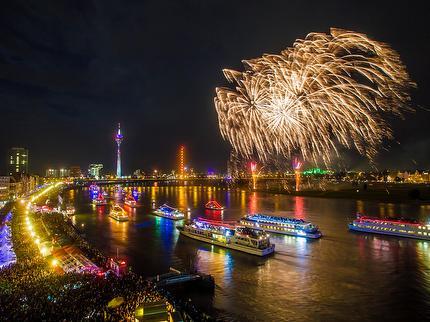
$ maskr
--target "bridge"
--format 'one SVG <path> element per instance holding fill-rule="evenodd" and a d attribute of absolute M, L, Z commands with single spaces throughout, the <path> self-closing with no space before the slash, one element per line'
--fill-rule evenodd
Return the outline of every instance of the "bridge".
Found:
<path fill-rule="evenodd" d="M 92 184 L 103 185 L 122 184 L 133 185 L 137 185 L 141 184 L 146 185 L 152 185 L 156 183 L 160 183 L 164 185 L 173 185 L 196 184 L 203 184 L 218 185 L 227 184 L 232 181 L 224 178 L 189 178 L 185 179 L 165 178 L 129 178 L 107 179 L 100 179 L 98 180 L 85 178 L 83 179 L 77 179 L 73 180 L 74 184 L 80 186 L 87 186 Z"/>
<path fill-rule="evenodd" d="M 88 178 L 81 178 L 73 180 L 74 185 L 81 186 L 88 186 L 92 184 L 103 185 L 125 184 L 126 185 L 154 185 L 158 184 L 163 185 L 204 185 L 227 186 L 247 186 L 252 180 L 252 176 L 232 180 L 224 177 L 198 177 L 182 179 L 178 178 L 165 177 L 133 178 L 123 178 L 101 179 L 97 180 Z M 263 176 L 257 178 L 259 183 L 282 181 L 288 180 L 294 180 L 294 174 L 282 177 L 274 176 Z"/>

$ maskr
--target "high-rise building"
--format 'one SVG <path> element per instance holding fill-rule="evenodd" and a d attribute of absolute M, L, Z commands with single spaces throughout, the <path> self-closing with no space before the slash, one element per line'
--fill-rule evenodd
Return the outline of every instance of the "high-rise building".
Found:
<path fill-rule="evenodd" d="M 46 170 L 45 175 L 46 178 L 57 178 L 59 177 L 59 173 L 57 169 L 51 168 L 50 168 Z"/>
<path fill-rule="evenodd" d="M 97 179 L 100 179 L 101 177 L 101 171 L 103 168 L 103 164 L 90 164 L 88 169 L 88 173 L 89 177 Z"/>
<path fill-rule="evenodd" d="M 82 172 L 80 167 L 78 166 L 71 166 L 70 169 L 70 177 L 77 178 L 83 177 L 82 176 Z"/>
<path fill-rule="evenodd" d="M 118 128 L 117 132 L 115 136 L 115 140 L 117 144 L 117 164 L 116 175 L 119 179 L 120 178 L 122 174 L 121 167 L 121 155 L 120 146 L 122 142 L 123 138 L 123 135 L 121 134 L 120 123 L 118 123 Z"/>
<path fill-rule="evenodd" d="M 28 159 L 29 161 L 28 154 L 29 156 L 28 150 L 24 148 L 14 147 L 10 149 L 9 154 L 9 158 L 8 162 L 9 174 L 11 176 L 19 176 L 23 174 L 28 174 Z"/>
<path fill-rule="evenodd" d="M 66 168 L 60 168 L 59 171 L 59 177 L 63 178 L 68 177 L 70 177 L 70 169 Z"/>
<path fill-rule="evenodd" d="M 46 169 L 45 173 L 45 177 L 48 178 L 65 178 L 70 176 L 70 170 L 67 168 L 62 168 L 58 169 L 52 168 L 48 168 L 50 169 Z"/>

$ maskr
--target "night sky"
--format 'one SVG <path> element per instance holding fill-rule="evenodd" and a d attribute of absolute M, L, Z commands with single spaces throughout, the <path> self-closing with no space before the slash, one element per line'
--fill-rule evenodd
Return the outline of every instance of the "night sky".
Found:
<path fill-rule="evenodd" d="M 230 146 L 220 136 L 213 101 L 215 87 L 227 85 L 222 73 L 223 68 L 241 69 L 241 60 L 259 56 L 264 53 L 277 53 L 310 32 L 328 32 L 331 26 L 365 33 L 377 40 L 389 43 L 401 56 L 418 88 L 413 93 L 417 113 L 405 115 L 405 121 L 393 121 L 395 141 L 387 142 L 376 162 L 379 168 L 430 168 L 430 119 L 429 88 L 430 34 L 428 11 L 421 5 L 424 1 L 381 2 L 323 1 L 237 1 L 231 0 L 113 1 L 103 0 L 45 1 L 14 0 L 3 1 L 0 13 L 0 155 L 2 159 L 0 173 L 6 172 L 7 149 L 13 146 L 27 147 L 30 151 L 30 165 L 32 172 L 44 174 L 45 168 L 78 165 L 85 169 L 89 163 L 103 162 L 107 171 L 113 171 L 115 159 L 113 135 L 117 123 L 121 122 L 125 139 L 123 143 L 123 168 L 127 174 L 136 169 L 170 169 L 175 167 L 178 145 L 186 144 L 190 166 L 200 170 L 225 170 Z M 343 163 L 352 168 L 366 168 L 367 161 L 348 152 Z"/>

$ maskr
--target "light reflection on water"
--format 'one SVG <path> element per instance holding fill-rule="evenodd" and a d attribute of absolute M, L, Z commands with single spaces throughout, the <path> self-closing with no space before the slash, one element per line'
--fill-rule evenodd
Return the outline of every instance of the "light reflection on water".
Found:
<path fill-rule="evenodd" d="M 373 202 L 296 197 L 247 192 L 240 190 L 193 186 L 167 187 L 160 185 L 156 187 L 137 187 L 141 195 L 138 208 L 125 208 L 130 214 L 130 222 L 119 223 L 107 217 L 109 206 L 92 208 L 87 190 L 76 190 L 65 195 L 76 203 L 77 215 L 74 220 L 79 227 L 83 223 L 87 238 L 109 255 L 115 255 L 117 251 L 128 260 L 134 270 L 146 276 L 167 272 L 170 266 L 180 269 L 196 268 L 214 276 L 217 285 L 214 297 L 206 295 L 207 299 L 224 319 L 267 321 L 311 320 L 320 321 L 355 320 L 375 320 L 379 319 L 405 321 L 422 319 L 430 313 L 430 255 L 429 242 L 349 232 L 346 224 L 354 218 L 356 212 L 375 215 L 413 217 L 427 222 L 430 212 L 430 206 L 387 204 Z M 264 259 L 199 242 L 180 235 L 173 221 L 150 215 L 151 209 L 165 202 L 184 210 L 191 209 L 189 216 L 193 218 L 204 216 L 213 219 L 236 220 L 248 212 L 274 213 L 305 219 L 317 224 L 325 236 L 319 240 L 309 240 L 288 236 L 274 235 L 270 238 L 276 245 L 276 255 Z M 204 204 L 213 198 L 228 207 L 224 212 L 205 211 Z M 205 294 L 198 294 L 198 300 L 205 300 Z M 113 194 L 114 188 L 102 188 Z M 124 191 L 132 191 L 130 187 L 124 187 Z"/>

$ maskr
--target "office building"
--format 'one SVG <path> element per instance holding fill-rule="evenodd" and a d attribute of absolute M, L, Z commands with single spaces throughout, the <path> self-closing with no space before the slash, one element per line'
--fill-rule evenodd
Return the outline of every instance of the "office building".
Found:
<path fill-rule="evenodd" d="M 103 164 L 90 164 L 88 169 L 88 173 L 89 177 L 97 179 L 100 179 L 101 177 L 101 171 L 103 168 Z"/>
<path fill-rule="evenodd" d="M 70 170 L 67 168 L 60 168 L 59 171 L 59 177 L 61 178 L 65 178 L 70 176 Z"/>
<path fill-rule="evenodd" d="M 14 147 L 10 149 L 8 162 L 9 174 L 11 176 L 18 177 L 24 174 L 28 174 L 28 165 L 29 155 L 28 150 L 24 148 Z"/>
<path fill-rule="evenodd" d="M 58 173 L 59 173 L 57 169 L 49 168 L 51 169 L 47 169 L 45 173 L 45 177 L 48 178 L 58 178 Z"/>

